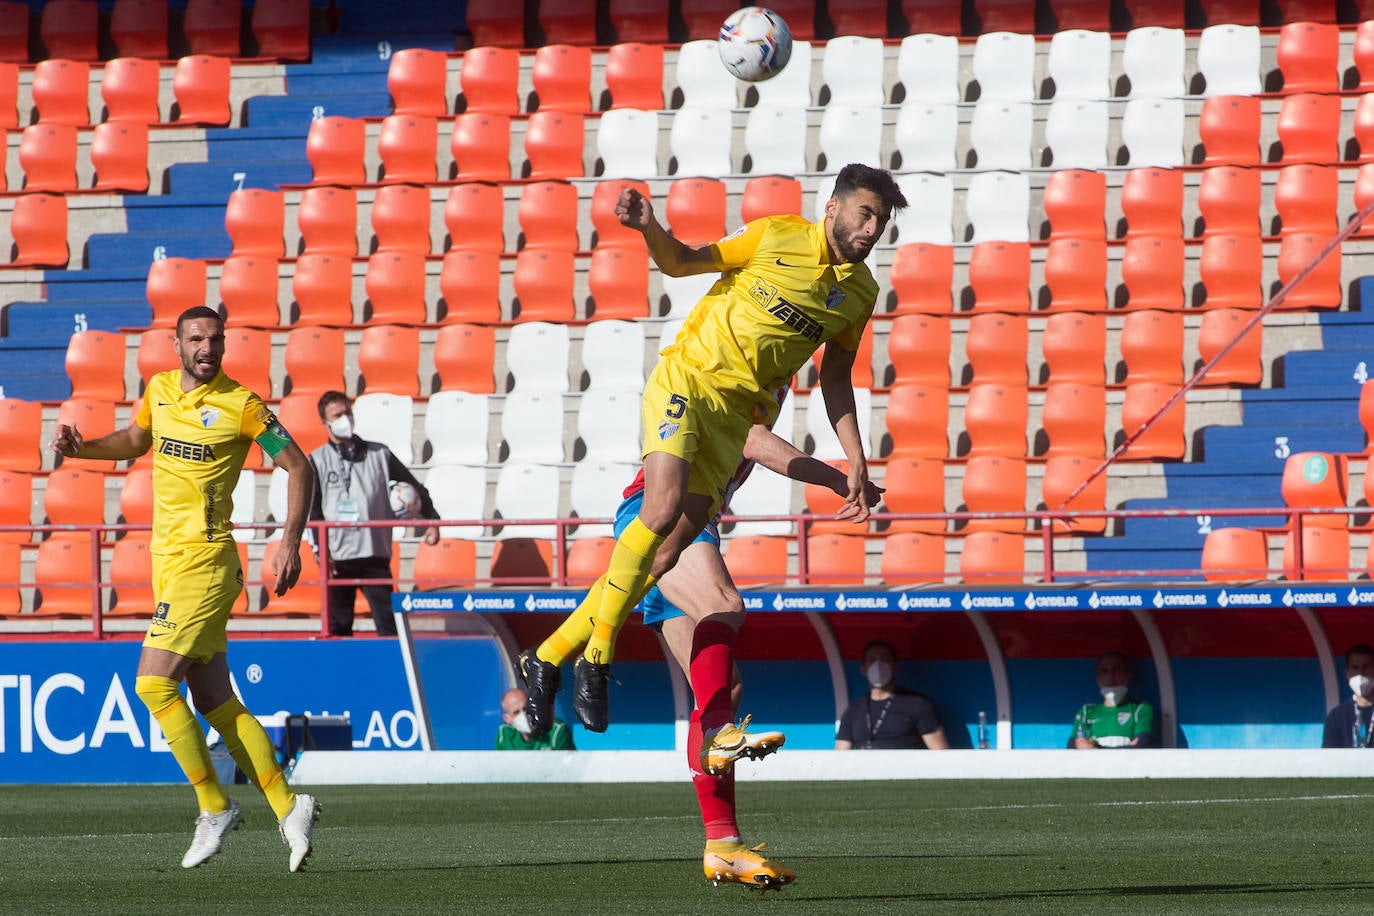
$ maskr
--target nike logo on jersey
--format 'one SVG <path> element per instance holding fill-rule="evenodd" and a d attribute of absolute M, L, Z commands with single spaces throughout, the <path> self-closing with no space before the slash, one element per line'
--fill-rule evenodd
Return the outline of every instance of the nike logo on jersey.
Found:
<path fill-rule="evenodd" d="M 790 264 L 785 262 L 780 258 L 776 258 L 775 261 L 778 266 L 786 268 L 794 268 L 808 266 L 806 265 L 802 265 Z"/>
<path fill-rule="evenodd" d="M 158 402 L 158 406 L 172 406 L 170 402 Z"/>

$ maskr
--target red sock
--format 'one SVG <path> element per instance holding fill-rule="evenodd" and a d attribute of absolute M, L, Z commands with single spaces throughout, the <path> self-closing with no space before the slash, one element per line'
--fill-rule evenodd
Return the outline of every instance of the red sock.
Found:
<path fill-rule="evenodd" d="M 733 651 L 736 635 L 735 629 L 722 622 L 708 619 L 697 624 L 694 630 L 690 664 L 690 680 L 702 728 L 707 730 L 714 729 L 733 721 L 731 698 L 731 678 L 733 666 Z"/>
<path fill-rule="evenodd" d="M 697 796 L 707 841 L 741 836 L 736 820 L 735 793 L 735 779 L 733 770 L 722 776 L 716 777 L 699 772 L 699 753 L 702 731 L 698 713 L 694 712 L 690 721 L 688 737 L 688 756 L 693 777 L 693 783 Z"/>

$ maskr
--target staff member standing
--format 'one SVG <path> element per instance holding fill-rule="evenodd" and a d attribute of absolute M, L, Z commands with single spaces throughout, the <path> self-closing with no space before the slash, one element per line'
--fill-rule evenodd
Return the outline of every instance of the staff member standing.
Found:
<path fill-rule="evenodd" d="M 438 519 L 430 494 L 384 444 L 364 440 L 355 434 L 350 400 L 342 391 L 327 391 L 319 398 L 318 413 L 328 432 L 328 441 L 308 456 L 316 473 L 310 520 L 361 522 L 396 518 L 390 503 L 389 481 L 405 482 L 413 486 L 420 499 L 419 518 Z M 391 579 L 390 563 L 393 533 L 391 526 L 336 526 L 329 528 L 328 554 L 330 578 L 355 579 Z M 329 630 L 332 636 L 352 636 L 356 590 L 360 589 L 367 600 L 378 635 L 391 636 L 397 634 L 391 605 L 392 586 L 388 582 L 371 585 L 330 585 L 328 589 Z M 425 544 L 434 545 L 439 539 L 439 528 L 430 525 L 423 534 Z"/>

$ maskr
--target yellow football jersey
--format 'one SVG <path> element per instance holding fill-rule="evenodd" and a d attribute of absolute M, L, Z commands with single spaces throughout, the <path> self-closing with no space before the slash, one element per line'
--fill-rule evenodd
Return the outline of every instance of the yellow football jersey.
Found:
<path fill-rule="evenodd" d="M 258 396 L 220 372 L 212 381 L 183 393 L 180 369 L 157 373 L 149 382 L 134 422 L 152 433 L 154 506 L 151 548 L 156 551 L 220 542 L 231 542 L 232 494 L 251 444 L 257 439 L 269 456 L 279 454 L 290 439 L 272 412 Z"/>
<path fill-rule="evenodd" d="M 663 356 L 709 378 L 709 386 L 731 402 L 753 407 L 756 422 L 770 422 L 779 406 L 773 392 L 786 383 L 821 345 L 833 339 L 848 350 L 856 350 L 876 302 L 878 286 L 865 263 L 830 263 L 823 222 L 813 223 L 798 216 L 786 215 L 758 219 L 710 247 L 722 276 L 692 310 L 674 343 L 663 351 Z"/>

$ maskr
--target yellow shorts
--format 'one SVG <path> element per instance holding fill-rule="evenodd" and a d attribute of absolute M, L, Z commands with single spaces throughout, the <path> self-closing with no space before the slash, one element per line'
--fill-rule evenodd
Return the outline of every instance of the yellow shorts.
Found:
<path fill-rule="evenodd" d="M 669 359 L 661 359 L 646 382 L 642 403 L 642 416 L 644 433 L 643 454 L 665 452 L 686 460 L 690 466 L 688 491 L 712 498 L 711 517 L 720 509 L 728 485 L 740 462 L 753 419 L 750 410 L 729 403 L 699 383 L 697 376 Z"/>
<path fill-rule="evenodd" d="M 145 647 L 161 649 L 204 663 L 227 649 L 227 624 L 232 608 L 243 588 L 243 573 L 236 547 L 231 544 L 187 548 L 174 553 L 152 555 L 152 575 L 155 610 L 143 643 Z"/>

